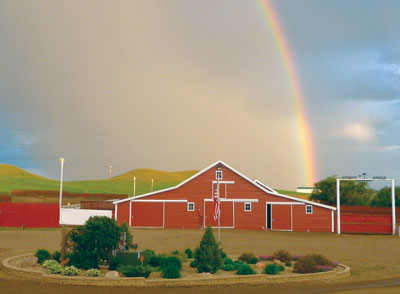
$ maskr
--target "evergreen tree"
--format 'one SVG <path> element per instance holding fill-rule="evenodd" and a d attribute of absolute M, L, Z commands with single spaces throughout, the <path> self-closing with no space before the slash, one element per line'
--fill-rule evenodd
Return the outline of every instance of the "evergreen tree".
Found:
<path fill-rule="evenodd" d="M 200 246 L 196 248 L 195 252 L 194 257 L 197 262 L 197 266 L 198 272 L 206 272 L 215 273 L 222 265 L 222 260 L 221 251 L 218 244 L 215 239 L 212 230 L 209 225 L 206 230 L 200 243 Z"/>

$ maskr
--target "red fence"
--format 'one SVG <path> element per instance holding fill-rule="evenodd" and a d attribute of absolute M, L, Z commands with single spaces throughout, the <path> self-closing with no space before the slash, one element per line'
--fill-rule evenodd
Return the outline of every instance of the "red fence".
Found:
<path fill-rule="evenodd" d="M 341 231 L 344 233 L 358 233 L 381 234 L 392 234 L 392 220 L 391 209 L 390 207 L 380 208 L 369 207 L 359 206 L 341 206 Z M 396 214 L 399 213 L 399 208 L 396 208 Z M 395 217 L 398 219 L 399 215 Z"/>
<path fill-rule="evenodd" d="M 27 228 L 54 228 L 59 227 L 59 204 L 38 204 L 16 203 L 0 203 L 0 227 L 21 227 L 23 226 Z"/>

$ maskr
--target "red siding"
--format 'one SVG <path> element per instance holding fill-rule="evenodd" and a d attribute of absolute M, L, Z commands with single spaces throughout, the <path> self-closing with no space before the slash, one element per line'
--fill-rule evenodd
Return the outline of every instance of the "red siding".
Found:
<path fill-rule="evenodd" d="M 220 184 L 220 192 L 221 198 L 227 197 L 227 199 L 241 199 L 240 201 L 234 203 L 221 201 L 222 214 L 221 212 L 222 221 L 221 225 L 231 227 L 233 222 L 235 229 L 265 230 L 266 226 L 266 202 L 295 202 L 293 200 L 266 193 L 239 175 L 224 166 L 222 166 L 223 178 Z M 195 178 L 178 188 L 148 196 L 141 199 L 152 200 L 184 200 L 195 203 L 195 212 L 188 212 L 186 208 L 187 203 L 165 203 L 165 228 L 199 228 L 205 220 L 206 225 L 216 225 L 213 220 L 208 220 L 212 215 L 213 205 L 211 201 L 204 202 L 204 199 L 211 199 L 213 195 L 213 189 L 216 186 L 211 183 L 215 180 L 215 172 L 216 168 L 212 167 Z M 331 210 L 314 206 L 314 211 L 312 215 L 305 215 L 305 205 L 293 205 L 293 231 L 331 231 Z M 248 212 L 244 211 L 244 205 L 242 199 L 253 199 L 259 202 L 252 202 L 252 211 Z M 153 207 L 152 202 L 143 202 L 142 208 L 149 212 L 149 214 L 161 214 L 147 207 Z M 140 224 L 144 226 L 154 226 L 154 220 L 145 221 L 144 217 L 149 217 L 150 216 L 140 216 Z M 132 217 L 143 214 L 143 211 L 132 209 Z M 287 227 L 287 219 L 283 220 L 277 220 L 277 222 L 285 222 L 277 226 Z M 230 212 L 234 210 L 234 220 L 231 220 Z M 122 219 L 122 214 L 120 218 L 120 208 L 118 208 L 118 220 Z M 128 221 L 129 215 L 129 210 L 127 216 L 126 212 L 123 217 Z M 228 184 L 223 182 L 226 181 L 234 181 L 234 184 Z M 204 203 L 206 203 L 206 211 L 204 217 Z M 157 207 L 161 207 L 162 203 L 158 203 Z M 282 214 L 287 218 L 287 212 Z M 159 218 L 157 222 L 159 225 Z"/>
<path fill-rule="evenodd" d="M 0 203 L 0 227 L 21 227 L 23 226 L 29 228 L 54 228 L 59 227 L 59 204 L 37 204 L 15 203 Z"/>
<path fill-rule="evenodd" d="M 163 227 L 163 202 L 132 202 L 132 221 L 131 225 L 138 227 Z"/>
<path fill-rule="evenodd" d="M 271 208 L 272 217 L 271 222 L 272 220 L 272 230 L 292 230 L 292 216 L 291 209 L 292 205 L 285 205 L 273 204 Z"/>
<path fill-rule="evenodd" d="M 221 217 L 220 221 L 221 227 L 223 227 L 232 228 L 234 224 L 233 223 L 233 202 L 224 201 L 220 201 L 221 205 L 220 207 L 221 211 Z M 218 219 L 216 220 L 215 221 L 213 217 L 214 213 L 214 202 L 212 201 L 208 201 L 206 202 L 205 213 L 205 226 L 209 226 L 216 227 L 218 226 Z"/>
<path fill-rule="evenodd" d="M 117 221 L 120 226 L 124 221 L 129 225 L 129 201 L 126 202 L 123 202 L 118 204 L 116 209 L 118 210 L 116 212 L 117 216 Z"/>
<path fill-rule="evenodd" d="M 331 210 L 316 206 L 312 204 L 313 214 L 306 214 L 306 205 L 293 205 L 293 231 L 297 231 L 324 232 L 331 232 L 332 228 L 332 214 Z"/>

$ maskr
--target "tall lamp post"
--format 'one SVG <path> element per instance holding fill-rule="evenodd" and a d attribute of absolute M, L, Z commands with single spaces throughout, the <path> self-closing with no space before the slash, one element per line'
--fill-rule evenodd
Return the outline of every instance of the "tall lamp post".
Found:
<path fill-rule="evenodd" d="M 220 177 L 220 173 L 218 171 L 221 171 L 222 167 L 219 163 L 217 166 L 217 170 L 216 176 L 217 180 L 218 202 L 219 207 L 218 212 L 218 242 L 220 242 L 220 226 L 221 210 L 220 193 L 220 182 L 219 184 Z"/>
<path fill-rule="evenodd" d="M 59 204 L 59 224 L 61 224 L 62 218 L 62 194 L 63 176 L 63 168 L 65 160 L 65 159 L 61 157 L 60 160 L 61 168 L 60 183 L 60 187 Z"/>

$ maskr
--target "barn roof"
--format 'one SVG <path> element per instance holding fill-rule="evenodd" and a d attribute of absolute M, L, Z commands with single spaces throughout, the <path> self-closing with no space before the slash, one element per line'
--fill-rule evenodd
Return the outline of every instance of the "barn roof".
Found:
<path fill-rule="evenodd" d="M 139 199 L 147 197 L 158 194 L 164 192 L 174 190 L 182 186 L 207 171 L 211 168 L 219 164 L 221 164 L 235 173 L 266 193 L 288 199 L 296 201 L 329 209 L 336 210 L 336 208 L 334 207 L 306 200 L 278 193 L 274 190 L 261 182 L 261 181 L 257 180 L 253 181 L 238 171 L 231 167 L 227 164 L 220 160 L 219 160 L 190 177 L 176 186 L 148 193 L 139 196 L 135 196 L 123 199 L 113 202 L 115 204 L 121 203 L 135 199 Z"/>

